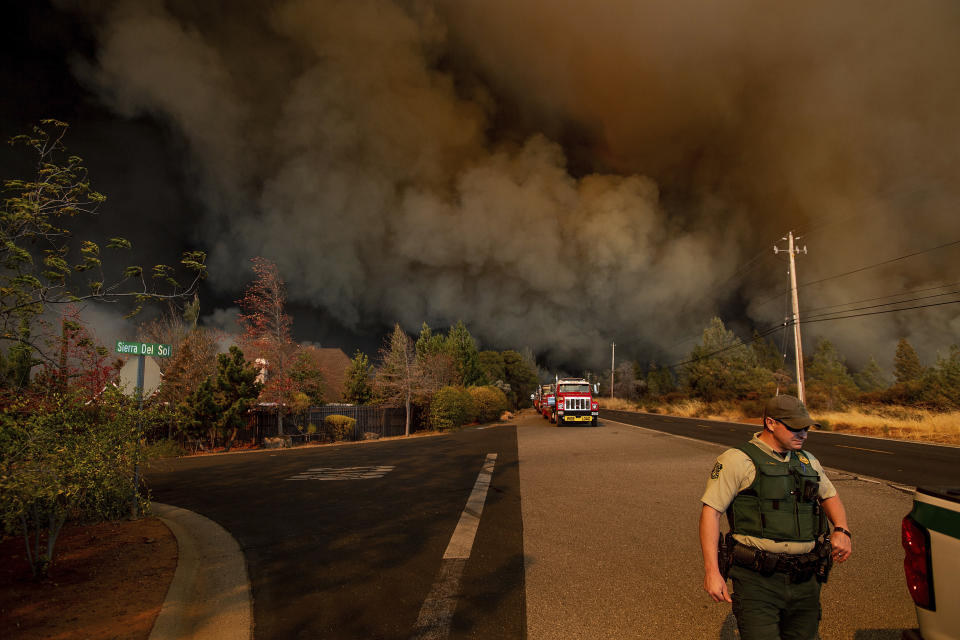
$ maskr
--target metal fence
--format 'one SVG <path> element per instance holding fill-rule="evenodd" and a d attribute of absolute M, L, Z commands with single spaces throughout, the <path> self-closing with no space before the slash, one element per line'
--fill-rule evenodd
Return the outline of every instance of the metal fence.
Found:
<path fill-rule="evenodd" d="M 353 432 L 347 439 L 360 440 L 367 438 L 367 434 L 374 434 L 378 437 L 387 437 L 405 435 L 405 408 L 368 406 L 344 406 L 330 405 L 320 407 L 312 407 L 305 413 L 283 416 L 283 436 L 288 437 L 295 443 L 323 440 L 325 434 L 323 424 L 326 417 L 332 415 L 342 415 L 352 418 L 356 421 Z M 254 418 L 249 429 L 240 430 L 237 435 L 237 440 L 254 441 L 261 444 L 265 438 L 279 436 L 278 417 L 276 410 L 266 407 L 254 409 Z M 415 428 L 411 424 L 411 432 Z M 310 433 L 312 425 L 314 433 Z"/>

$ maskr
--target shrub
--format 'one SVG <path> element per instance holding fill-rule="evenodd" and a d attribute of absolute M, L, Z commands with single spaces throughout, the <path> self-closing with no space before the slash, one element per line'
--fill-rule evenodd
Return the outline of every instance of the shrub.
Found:
<path fill-rule="evenodd" d="M 180 457 L 188 453 L 178 441 L 173 439 L 162 439 L 147 445 L 144 452 L 145 459 L 171 458 Z"/>
<path fill-rule="evenodd" d="M 476 408 L 473 398 L 464 388 L 448 386 L 442 388 L 434 395 L 430 407 L 430 423 L 433 428 L 439 430 L 455 429 L 476 419 Z"/>
<path fill-rule="evenodd" d="M 495 386 L 483 386 L 481 387 L 470 387 L 468 391 L 474 402 L 476 409 L 476 420 L 482 423 L 496 421 L 508 407 L 508 400 L 506 394 L 500 389 Z"/>
<path fill-rule="evenodd" d="M 0 411 L 0 516 L 7 533 L 22 533 L 26 538 L 28 560 L 36 577 L 43 577 L 53 562 L 57 537 L 67 520 L 92 521 L 115 519 L 129 513 L 134 487 L 132 479 L 134 465 L 141 459 L 136 404 L 118 393 L 107 390 L 94 403 L 77 394 L 53 395 L 37 404 L 22 400 Z M 138 512 L 148 506 L 150 497 L 137 489 Z"/>
<path fill-rule="evenodd" d="M 327 416 L 324 420 L 324 431 L 335 441 L 342 441 L 353 435 L 356 420 L 344 415 L 335 414 Z"/>

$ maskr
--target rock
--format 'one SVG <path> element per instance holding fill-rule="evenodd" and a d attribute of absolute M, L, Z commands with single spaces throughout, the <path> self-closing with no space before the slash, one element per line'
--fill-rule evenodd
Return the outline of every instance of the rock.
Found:
<path fill-rule="evenodd" d="M 380 438 L 380 434 L 373 432 L 364 432 L 363 435 L 363 440 L 375 440 Z"/>
<path fill-rule="evenodd" d="M 281 448 L 285 448 L 290 446 L 290 442 L 288 438 L 280 437 L 268 437 L 264 439 L 263 444 L 264 448 L 271 449 Z"/>
<path fill-rule="evenodd" d="M 515 417 L 513 413 L 509 411 L 505 411 L 500 417 L 501 422 L 502 421 L 506 421 L 511 420 Z"/>

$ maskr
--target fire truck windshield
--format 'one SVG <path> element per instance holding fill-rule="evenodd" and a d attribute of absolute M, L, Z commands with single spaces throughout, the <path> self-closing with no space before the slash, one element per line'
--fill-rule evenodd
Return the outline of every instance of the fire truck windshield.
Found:
<path fill-rule="evenodd" d="M 559 387 L 559 393 L 590 393 L 590 388 L 589 384 L 561 384 Z"/>

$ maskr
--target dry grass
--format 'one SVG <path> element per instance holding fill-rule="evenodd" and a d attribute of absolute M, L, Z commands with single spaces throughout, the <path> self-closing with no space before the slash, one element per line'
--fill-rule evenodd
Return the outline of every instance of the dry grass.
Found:
<path fill-rule="evenodd" d="M 864 406 L 850 408 L 844 411 L 822 412 L 812 411 L 813 417 L 824 426 L 825 430 L 846 433 L 948 444 L 960 445 L 960 412 L 937 413 L 926 410 L 900 406 Z M 708 403 L 698 400 L 685 400 L 670 404 L 640 404 L 620 399 L 599 398 L 601 408 L 615 410 L 632 410 L 686 417 L 742 422 L 759 423 L 760 415 L 747 415 L 739 404 L 730 402 Z"/>
<path fill-rule="evenodd" d="M 960 412 L 942 413 L 934 413 L 926 410 L 895 406 L 883 406 L 877 407 L 867 406 L 840 412 L 828 412 L 816 413 L 814 417 L 832 431 L 883 437 L 960 445 Z"/>

